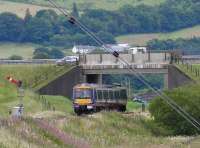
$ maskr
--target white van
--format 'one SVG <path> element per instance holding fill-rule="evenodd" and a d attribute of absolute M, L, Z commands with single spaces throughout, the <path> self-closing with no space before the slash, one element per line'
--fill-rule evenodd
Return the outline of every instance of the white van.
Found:
<path fill-rule="evenodd" d="M 143 53 L 147 53 L 147 47 L 133 47 L 128 49 L 130 50 L 128 51 L 131 51 L 132 54 Z"/>

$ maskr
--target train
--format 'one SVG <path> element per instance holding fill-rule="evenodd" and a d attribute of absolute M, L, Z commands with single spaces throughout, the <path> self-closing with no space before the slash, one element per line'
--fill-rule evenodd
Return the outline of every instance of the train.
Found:
<path fill-rule="evenodd" d="M 82 84 L 78 84 L 73 87 L 73 102 L 74 112 L 78 115 L 82 114 L 83 113 L 100 111 L 100 110 L 104 109 L 108 110 L 115 109 L 121 112 L 127 111 L 126 110 L 126 106 L 128 98 L 127 97 L 127 90 L 125 87 L 112 85 L 103 85 L 84 83 L 80 83 Z"/>

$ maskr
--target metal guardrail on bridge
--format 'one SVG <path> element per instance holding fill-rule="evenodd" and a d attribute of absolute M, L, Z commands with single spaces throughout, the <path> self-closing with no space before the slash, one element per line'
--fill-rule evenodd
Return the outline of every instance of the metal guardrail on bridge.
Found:
<path fill-rule="evenodd" d="M 139 69 L 156 69 L 167 68 L 168 64 L 169 63 L 161 63 L 163 64 L 159 63 L 160 64 L 156 63 L 147 63 L 143 64 L 136 64 L 124 65 L 120 64 L 112 65 L 105 65 L 101 64 L 97 65 L 84 65 L 84 64 L 80 66 L 84 69 L 89 69 L 87 70 L 94 69 L 126 69 L 130 68 Z"/>

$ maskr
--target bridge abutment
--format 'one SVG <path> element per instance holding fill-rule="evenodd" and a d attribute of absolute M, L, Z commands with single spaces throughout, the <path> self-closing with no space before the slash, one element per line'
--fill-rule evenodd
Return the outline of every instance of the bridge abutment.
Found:
<path fill-rule="evenodd" d="M 164 74 L 164 89 L 169 89 L 169 74 L 167 73 L 168 74 Z"/>

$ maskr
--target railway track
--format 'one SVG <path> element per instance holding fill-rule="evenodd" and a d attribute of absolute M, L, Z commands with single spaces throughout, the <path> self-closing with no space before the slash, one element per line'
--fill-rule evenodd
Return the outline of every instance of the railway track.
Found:
<path fill-rule="evenodd" d="M 73 137 L 73 136 L 62 131 L 43 119 L 33 119 L 33 120 L 37 126 L 50 134 L 61 141 L 63 143 L 67 145 L 71 145 L 75 147 L 76 148 L 90 148 L 90 145 L 84 141 L 80 139 Z"/>
<path fill-rule="evenodd" d="M 63 144 L 75 147 L 76 148 L 90 148 L 90 145 L 86 142 L 81 139 L 75 137 L 62 131 L 51 124 L 47 121 L 43 119 L 32 118 L 33 121 L 36 125 L 38 127 L 46 132 L 47 132 L 54 137 L 61 141 Z M 5 119 L 0 119 L 0 128 L 3 127 L 9 127 L 7 128 L 14 126 L 17 122 L 21 122 L 22 121 L 26 122 L 26 119 L 24 118 L 7 118 Z"/>

